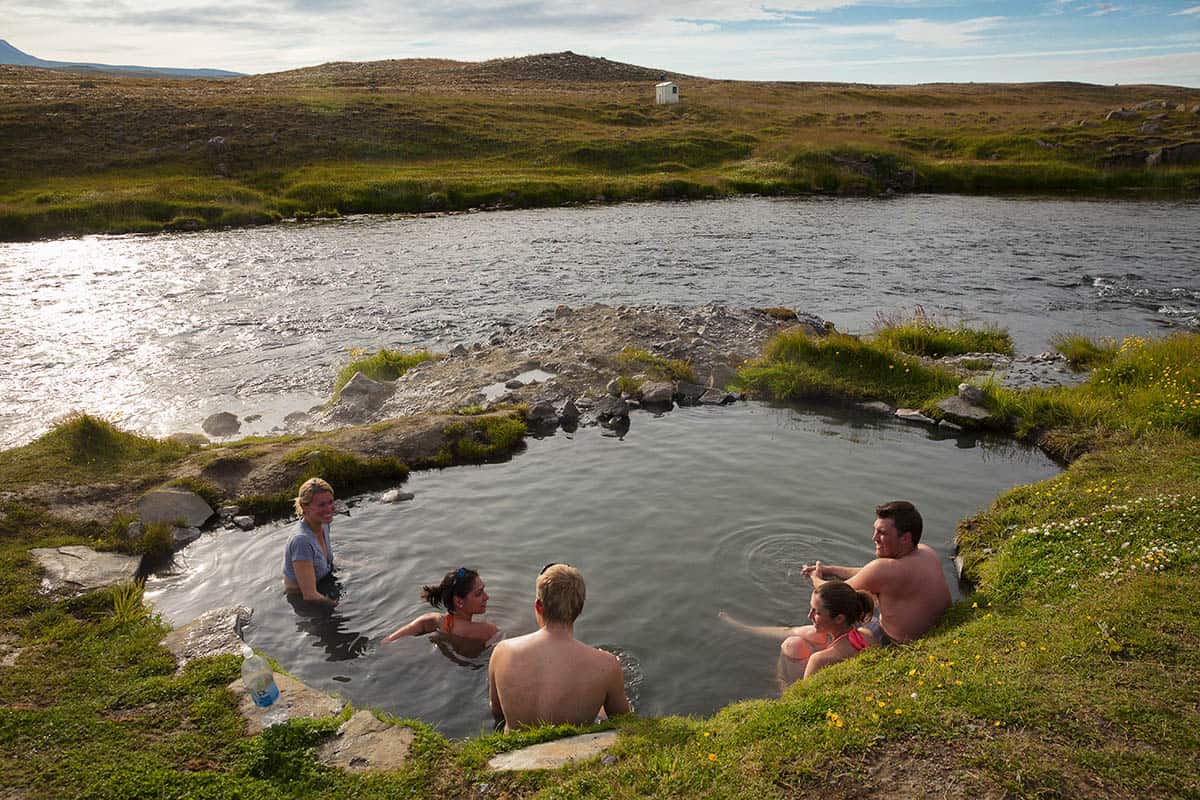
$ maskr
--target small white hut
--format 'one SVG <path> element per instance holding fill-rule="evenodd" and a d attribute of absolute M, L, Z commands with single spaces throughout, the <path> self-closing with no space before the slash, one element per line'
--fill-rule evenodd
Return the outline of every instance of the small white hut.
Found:
<path fill-rule="evenodd" d="M 672 82 L 667 81 L 656 84 L 656 104 L 674 104 L 679 102 L 679 93 L 678 86 Z"/>

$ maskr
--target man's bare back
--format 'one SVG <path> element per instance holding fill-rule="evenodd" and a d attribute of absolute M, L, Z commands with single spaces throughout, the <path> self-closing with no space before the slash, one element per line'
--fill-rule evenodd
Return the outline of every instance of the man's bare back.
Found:
<path fill-rule="evenodd" d="M 586 645 L 574 639 L 573 624 L 583 607 L 585 591 L 583 578 L 576 568 L 564 564 L 551 564 L 544 568 L 537 578 L 534 609 L 539 631 L 498 643 L 489 662 L 490 705 L 495 719 L 504 721 L 506 730 L 543 723 L 584 725 L 592 723 L 602 709 L 608 716 L 627 713 L 630 709 L 624 686 L 623 672 L 615 656 Z"/>
<path fill-rule="evenodd" d="M 591 724 L 602 708 L 608 716 L 629 712 L 629 705 L 624 690 L 623 673 L 615 656 L 588 646 L 574 639 L 569 631 L 544 628 L 536 632 L 501 642 L 492 654 L 489 667 L 494 711 L 502 711 L 506 730 L 545 722 L 556 724 Z"/>
<path fill-rule="evenodd" d="M 897 558 L 878 558 L 867 564 L 846 582 L 855 588 L 869 591 L 877 597 L 882 629 L 894 640 L 900 642 L 910 641 L 924 634 L 950 605 L 951 599 L 939 557 L 930 547 L 921 543 L 914 551 Z"/>

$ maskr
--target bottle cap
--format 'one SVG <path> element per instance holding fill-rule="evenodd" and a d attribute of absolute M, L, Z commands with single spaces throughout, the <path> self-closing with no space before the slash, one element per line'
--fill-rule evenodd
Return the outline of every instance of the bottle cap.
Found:
<path fill-rule="evenodd" d="M 254 653 L 252 649 L 249 645 L 243 643 L 242 649 L 242 653 L 244 658 L 248 658 L 253 657 Z"/>

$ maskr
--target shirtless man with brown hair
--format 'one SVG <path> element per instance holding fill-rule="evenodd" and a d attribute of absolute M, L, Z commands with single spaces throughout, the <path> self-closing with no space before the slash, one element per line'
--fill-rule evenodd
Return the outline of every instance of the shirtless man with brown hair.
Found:
<path fill-rule="evenodd" d="M 869 592 L 878 598 L 879 616 L 868 627 L 875 635 L 877 645 L 911 641 L 924 634 L 950 605 L 951 597 L 939 557 L 929 546 L 920 544 L 923 522 L 919 513 L 909 501 L 893 501 L 877 507 L 873 535 L 876 558 L 861 568 L 825 565 L 820 562 L 802 567 L 815 588 L 830 579 L 842 579 L 855 589 Z"/>
<path fill-rule="evenodd" d="M 584 725 L 592 723 L 601 711 L 610 716 L 630 712 L 621 666 L 614 655 L 585 645 L 574 638 L 572 625 L 584 606 L 585 584 L 578 570 L 566 564 L 549 564 L 537 577 L 534 610 L 539 627 L 538 631 L 501 642 L 496 646 L 489 663 L 490 707 L 497 722 L 503 721 L 506 730 L 543 723 Z"/>

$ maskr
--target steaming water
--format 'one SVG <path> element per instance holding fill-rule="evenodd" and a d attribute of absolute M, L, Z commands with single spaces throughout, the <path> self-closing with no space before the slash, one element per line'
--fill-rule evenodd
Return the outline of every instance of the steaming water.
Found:
<path fill-rule="evenodd" d="M 188 235 L 101 237 L 0 245 L 0 447 L 13 447 L 44 431 L 56 417 L 78 408 L 113 417 L 128 427 L 159 435 L 198 428 L 206 415 L 221 410 L 262 418 L 243 427 L 245 433 L 266 433 L 288 413 L 325 401 L 335 372 L 351 348 L 449 346 L 485 339 L 500 326 L 523 323 L 559 303 L 787 305 L 832 319 L 842 330 L 865 330 L 876 312 L 911 311 L 918 302 L 932 313 L 1006 326 L 1022 352 L 1039 352 L 1054 331 L 1119 336 L 1159 331 L 1168 325 L 1196 327 L 1200 295 L 1200 253 L 1194 245 L 1200 202 L 1119 203 L 918 196 L 887 200 L 738 200 L 501 212 L 433 218 L 371 218 Z"/>
<path fill-rule="evenodd" d="M 344 598 L 332 617 L 314 618 L 297 613 L 284 599 L 279 578 L 288 526 L 206 534 L 181 554 L 180 574 L 152 581 L 148 593 L 170 622 L 181 623 L 218 604 L 242 603 L 255 609 L 245 637 L 309 684 L 367 706 L 429 721 L 451 736 L 476 735 L 488 725 L 486 656 L 452 662 L 425 637 L 380 645 L 379 638 L 430 607 L 419 601 L 419 587 L 461 564 L 478 569 L 490 595 L 487 617 L 510 636 L 533 630 L 532 583 L 543 563 L 560 560 L 580 567 L 588 583 L 587 601 L 575 634 L 620 655 L 637 709 L 646 714 L 708 714 L 733 700 L 778 694 L 778 643 L 751 636 L 716 619 L 719 609 L 760 625 L 802 624 L 811 594 L 799 567 L 818 558 L 837 564 L 861 564 L 872 557 L 873 506 L 884 499 L 911 498 L 925 514 L 924 540 L 945 556 L 946 573 L 953 583 L 951 552 L 954 525 L 1008 488 L 1052 476 L 1057 470 L 1042 453 L 1001 441 L 950 438 L 885 418 L 744 403 L 729 407 L 679 409 L 659 417 L 635 411 L 629 432 L 619 440 L 594 427 L 535 441 L 509 463 L 414 474 L 405 486 L 417 496 L 409 503 L 387 504 L 366 496 L 333 522 L 332 534 Z"/>

